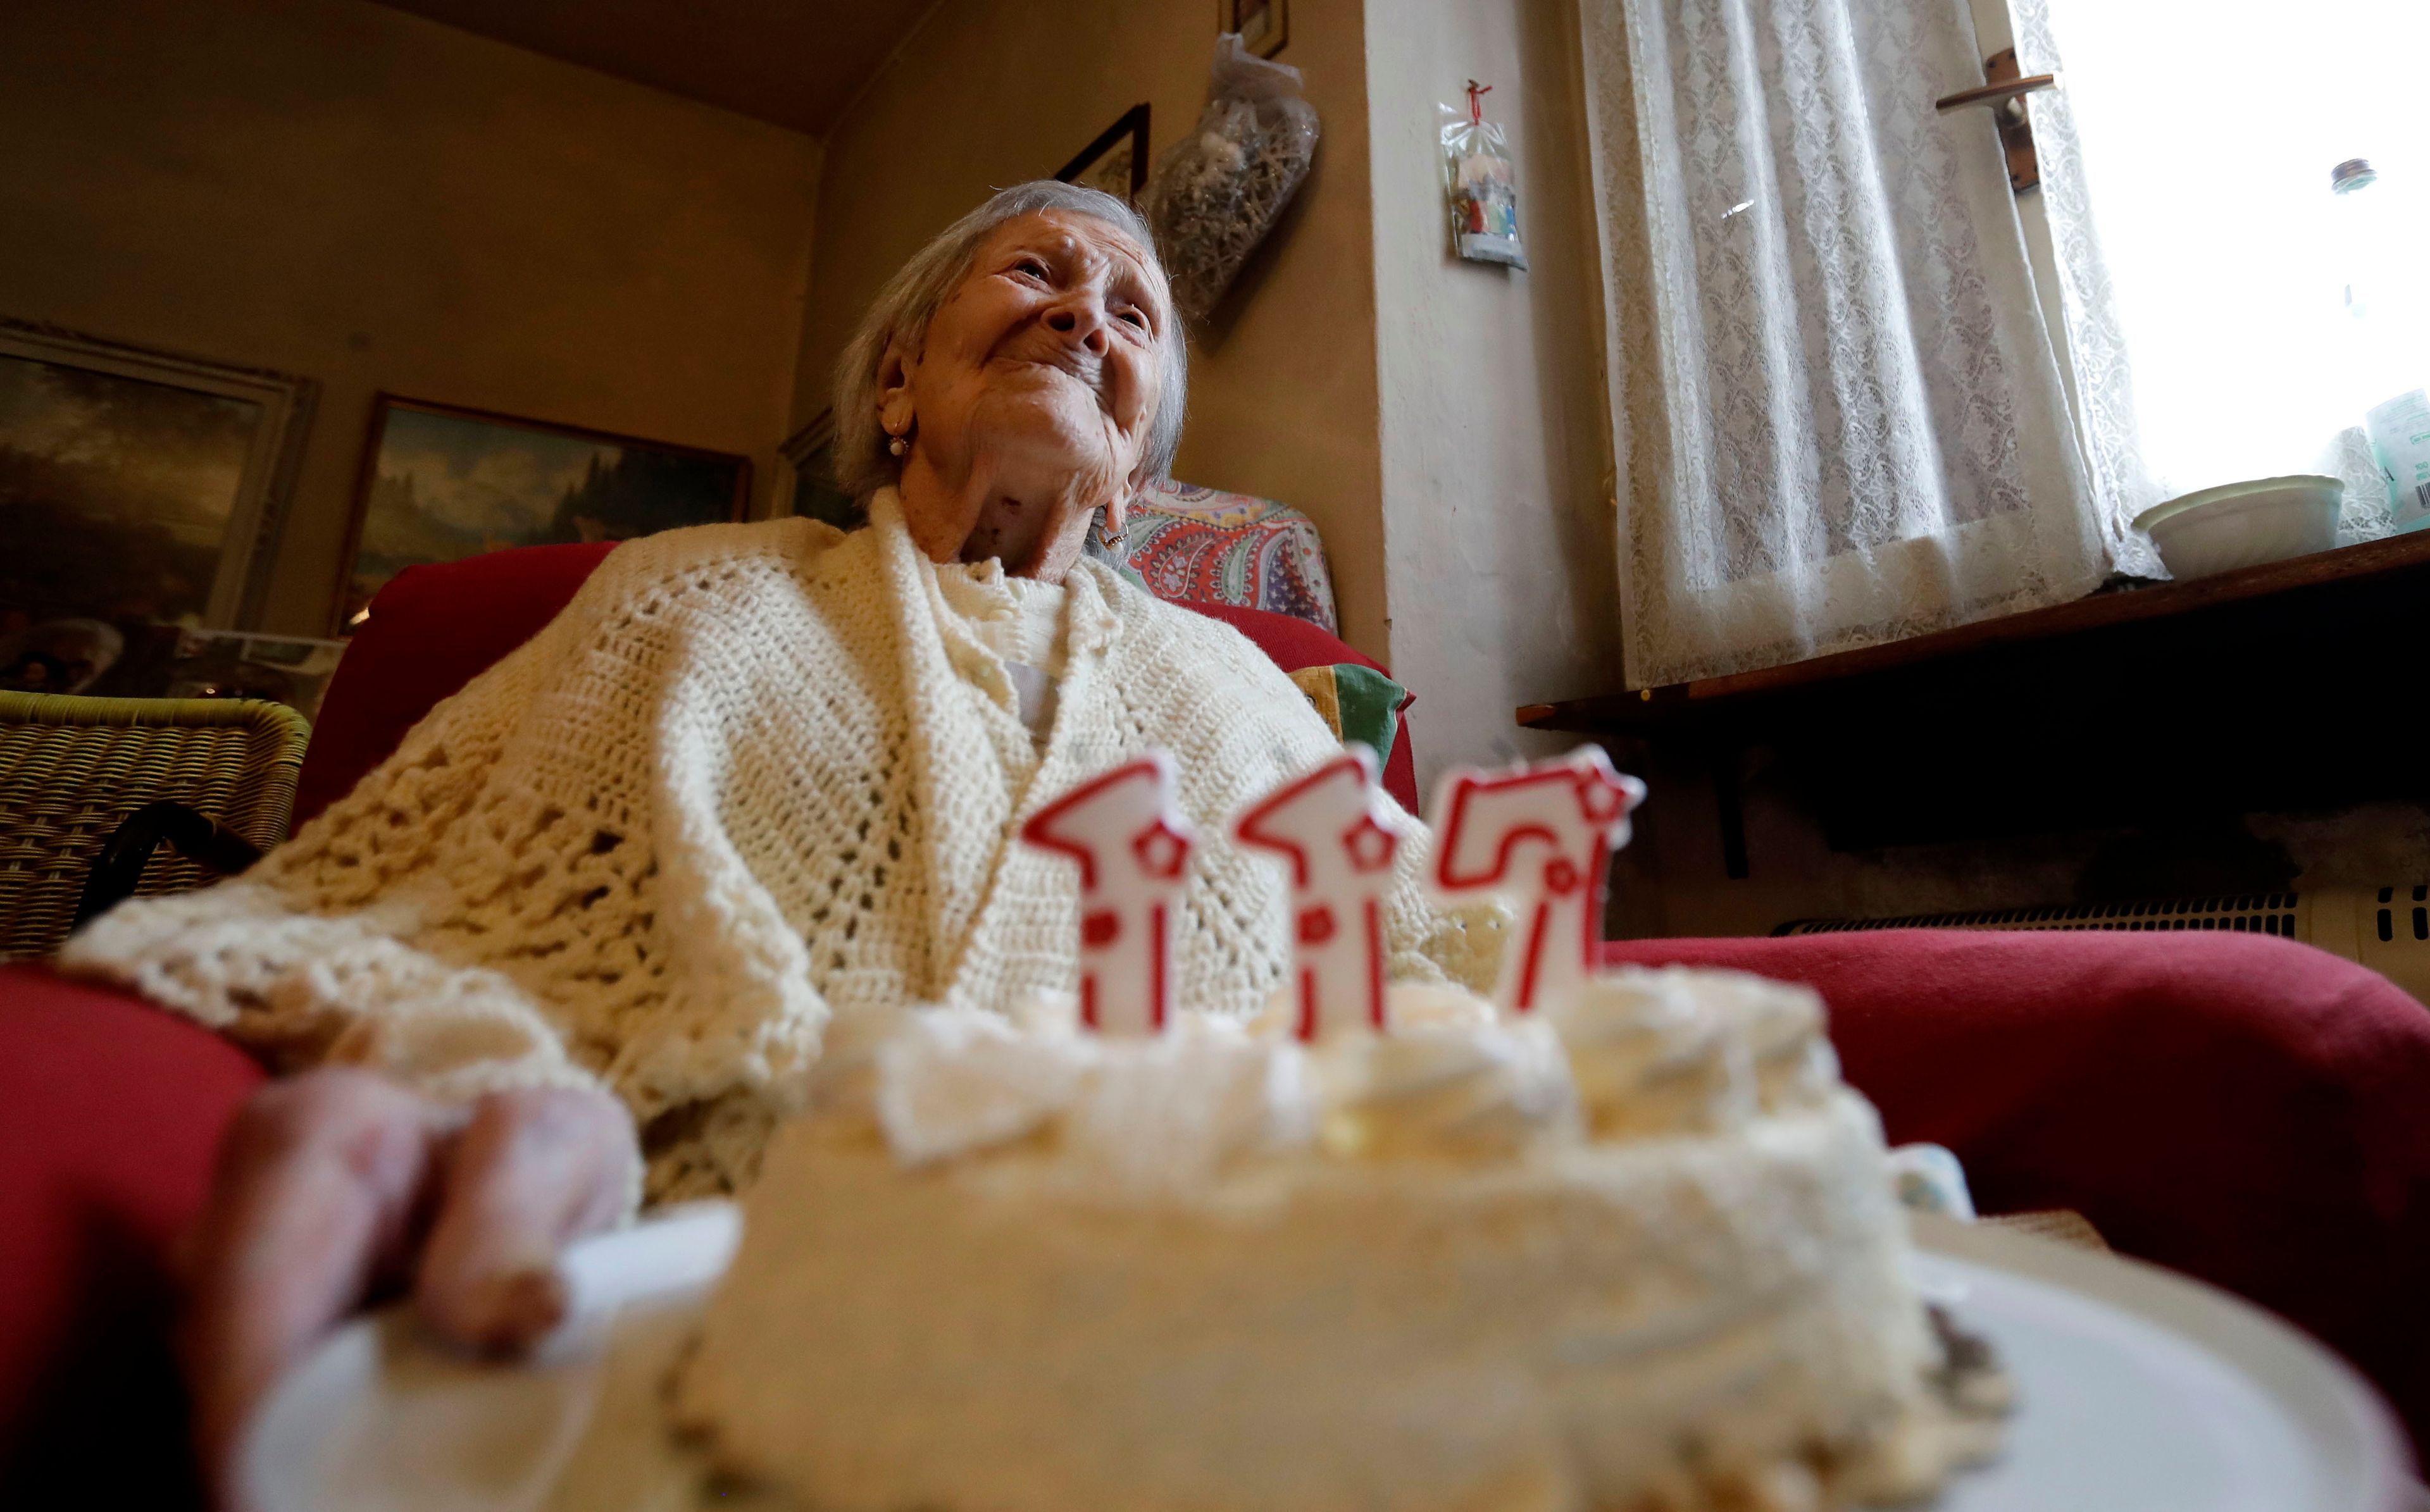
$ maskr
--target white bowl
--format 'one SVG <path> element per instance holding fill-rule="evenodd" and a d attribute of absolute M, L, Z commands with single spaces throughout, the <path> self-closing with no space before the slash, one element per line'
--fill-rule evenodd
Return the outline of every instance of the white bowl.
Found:
<path fill-rule="evenodd" d="M 2225 485 L 2177 497 L 2146 510 L 2134 521 L 2135 527 L 2149 534 L 2172 575 L 2179 580 L 2199 578 L 2230 570 L 2283 560 L 2334 548 L 2344 484 L 2323 475 L 2290 475 Z"/>

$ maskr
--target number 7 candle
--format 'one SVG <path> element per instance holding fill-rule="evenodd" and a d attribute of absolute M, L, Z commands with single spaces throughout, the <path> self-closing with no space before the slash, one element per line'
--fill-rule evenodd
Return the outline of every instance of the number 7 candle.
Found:
<path fill-rule="evenodd" d="M 1615 772 L 1603 749 L 1589 744 L 1560 758 L 1493 773 L 1456 768 L 1440 781 L 1433 815 L 1438 836 L 1427 876 L 1435 895 L 1452 905 L 1495 896 L 1512 905 L 1514 929 L 1505 950 L 1494 998 L 1507 1011 L 1520 1014 L 1562 1005 L 1598 965 L 1606 871 L 1610 853 L 1629 839 L 1629 812 L 1644 798 L 1643 783 Z"/>
<path fill-rule="evenodd" d="M 1280 856 L 1290 869 L 1292 971 L 1299 1038 L 1311 1041 L 1339 1027 L 1363 1022 L 1379 1031 L 1385 1027 L 1386 963 L 1384 909 L 1400 837 L 1391 826 L 1391 812 L 1375 785 L 1375 757 L 1365 746 L 1356 746 L 1304 776 L 1289 782 L 1236 817 L 1231 827 L 1238 842 Z"/>
<path fill-rule="evenodd" d="M 1110 1036 L 1152 1036 L 1161 1032 L 1169 1019 L 1172 991 L 1171 942 L 1173 911 L 1178 906 L 1197 834 L 1174 804 L 1175 775 L 1171 756 L 1160 749 L 1096 776 L 1037 811 L 1020 829 L 1024 841 L 1075 859 L 1080 872 L 1081 1018 L 1087 1027 Z"/>

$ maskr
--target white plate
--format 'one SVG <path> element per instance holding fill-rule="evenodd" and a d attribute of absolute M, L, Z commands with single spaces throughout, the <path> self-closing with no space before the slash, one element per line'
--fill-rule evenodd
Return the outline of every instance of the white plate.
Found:
<path fill-rule="evenodd" d="M 2015 1381 L 2019 1403 L 2002 1461 L 1985 1472 L 1962 1477 L 1942 1494 L 1937 1512 L 2002 1512 L 2068 1508 L 2089 1512 L 2415 1512 L 2409 1452 L 2393 1419 L 2373 1390 L 2347 1365 L 2305 1336 L 2232 1295 L 2159 1268 L 1987 1227 L 1918 1217 L 1916 1279 L 1927 1297 L 1953 1306 L 1964 1325 L 1989 1335 Z"/>
<path fill-rule="evenodd" d="M 2231 1296 L 2167 1271 L 1996 1229 L 1918 1219 L 1917 1283 L 1993 1340 L 2015 1381 L 2020 1404 L 2001 1462 L 1960 1477 L 1933 1506 L 1944 1512 L 2417 1512 L 2407 1451 L 2391 1416 L 2355 1372 L 2303 1335 Z M 349 1324 L 280 1385 L 255 1426 L 244 1472 L 262 1512 L 689 1512 L 702 1504 L 699 1470 L 668 1441 L 659 1419 L 659 1383 L 681 1348 L 707 1290 L 730 1258 L 736 1229 L 730 1206 L 704 1204 L 671 1218 L 587 1243 L 571 1261 L 581 1318 L 540 1362 L 518 1367 L 480 1367 L 435 1348 L 401 1310 Z M 714 1504 L 731 1509 L 745 1500 L 727 1493 Z"/>

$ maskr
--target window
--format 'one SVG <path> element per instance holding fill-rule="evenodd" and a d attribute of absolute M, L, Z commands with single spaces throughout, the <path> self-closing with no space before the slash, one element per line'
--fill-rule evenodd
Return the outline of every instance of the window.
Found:
<path fill-rule="evenodd" d="M 2430 115 L 2422 110 L 2422 65 L 2430 53 L 2430 7 L 2420 0 L 2016 0 L 2028 73 L 2056 65 L 2072 123 L 2084 234 L 2105 268 L 2123 374 L 2074 372 L 2072 388 L 2121 383 L 2154 500 L 2226 481 L 2307 471 L 2347 477 L 2349 534 L 2384 533 L 2386 495 L 2361 432 L 2366 410 L 2430 379 L 2430 334 L 2420 323 L 2430 283 Z M 2024 195 L 2019 214 L 2045 290 L 2066 287 L 2066 224 L 2055 259 L 2045 212 L 2063 220 L 2072 207 L 2046 162 L 2047 207 Z M 2377 174 L 2358 193 L 2332 193 L 2332 168 L 2362 158 Z M 1975 20 L 1988 52 L 2003 40 L 2002 0 L 1978 0 Z M 2078 370 L 2086 363 L 2085 332 L 2070 330 Z M 2054 56 L 2032 58 L 2039 31 Z"/>

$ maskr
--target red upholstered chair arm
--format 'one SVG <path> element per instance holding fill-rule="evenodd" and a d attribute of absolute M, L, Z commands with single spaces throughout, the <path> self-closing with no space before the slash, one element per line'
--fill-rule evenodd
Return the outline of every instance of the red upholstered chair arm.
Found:
<path fill-rule="evenodd" d="M 369 619 L 358 629 L 326 692 L 298 783 L 293 821 L 299 826 L 352 789 L 360 778 L 395 750 L 407 732 L 439 703 L 527 640 L 559 613 L 616 543 L 518 547 L 441 565 L 408 568 L 383 587 L 371 605 Z"/>
<path fill-rule="evenodd" d="M 172 1299 L 172 1241 L 199 1207 L 222 1130 L 264 1073 L 243 1055 L 205 1029 L 113 990 L 60 979 L 40 966 L 0 964 L 0 1505 L 176 1505 L 200 1504 L 183 1451 L 182 1402 L 164 1338 Z"/>

